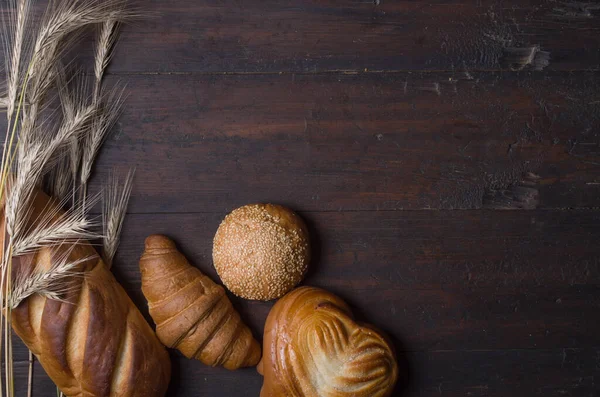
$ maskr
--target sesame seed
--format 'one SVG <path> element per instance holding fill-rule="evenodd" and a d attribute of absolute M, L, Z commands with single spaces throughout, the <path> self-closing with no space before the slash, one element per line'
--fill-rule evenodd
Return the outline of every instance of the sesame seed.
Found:
<path fill-rule="evenodd" d="M 225 217 L 218 229 L 213 242 L 213 261 L 217 272 L 228 289 L 235 294 L 246 299 L 267 300 L 278 298 L 290 290 L 301 281 L 307 269 L 310 253 L 308 234 L 304 222 L 293 212 L 285 207 L 269 204 L 254 204 L 240 207 Z"/>

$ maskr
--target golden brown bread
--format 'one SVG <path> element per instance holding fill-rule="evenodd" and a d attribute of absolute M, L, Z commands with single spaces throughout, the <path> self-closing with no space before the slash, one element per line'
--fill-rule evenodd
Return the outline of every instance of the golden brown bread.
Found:
<path fill-rule="evenodd" d="M 291 210 L 282 206 L 270 204 L 253 204 L 238 208 L 227 215 L 217 230 L 213 245 L 213 260 L 215 268 L 226 287 L 236 295 L 246 299 L 269 300 L 278 298 L 293 289 L 303 278 L 307 270 L 310 254 L 308 231 L 302 219 Z"/>
<path fill-rule="evenodd" d="M 85 396 L 154 396 L 159 397 L 165 395 L 170 377 L 170 360 L 167 352 L 132 301 L 90 245 L 81 243 L 61 249 L 71 249 L 69 256 L 71 260 L 89 258 L 76 270 L 85 271 L 85 277 L 70 277 L 70 291 L 64 296 L 64 302 L 56 301 L 35 294 L 20 303 L 12 312 L 13 329 L 35 355 L 52 380 L 65 395 L 74 397 Z M 21 272 L 28 274 L 36 269 L 36 265 L 48 269 L 56 258 L 56 250 L 45 247 L 35 253 L 13 259 L 13 277 Z M 39 192 L 33 200 L 31 220 L 44 210 L 51 210 L 55 205 L 49 197 Z M 4 211 L 0 216 L 0 229 L 4 223 Z"/>
<path fill-rule="evenodd" d="M 258 366 L 258 371 L 265 377 L 260 396 L 265 397 L 351 397 L 381 397 L 390 396 L 396 383 L 398 372 L 396 360 L 391 346 L 383 336 L 371 326 L 357 323 L 353 320 L 349 307 L 338 297 L 321 289 L 309 287 L 301 287 L 287 294 L 277 302 L 270 312 L 265 326 L 263 358 Z"/>
<path fill-rule="evenodd" d="M 146 239 L 145 250 L 140 261 L 140 266 L 142 277 L 142 290 L 148 301 L 150 314 L 157 325 L 156 331 L 159 338 L 166 346 L 179 349 L 187 358 L 195 358 L 208 365 L 221 366 L 232 370 L 240 367 L 255 366 L 260 359 L 261 352 L 259 343 L 254 339 L 250 330 L 242 321 L 239 315 L 234 309 L 223 288 L 212 281 L 198 269 L 190 265 L 185 256 L 178 251 L 173 241 L 162 235 L 153 235 Z"/>

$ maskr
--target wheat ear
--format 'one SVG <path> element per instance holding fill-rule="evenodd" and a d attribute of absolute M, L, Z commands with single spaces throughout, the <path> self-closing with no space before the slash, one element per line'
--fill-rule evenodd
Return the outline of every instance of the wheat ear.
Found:
<path fill-rule="evenodd" d="M 10 15 L 15 15 L 16 19 L 13 23 L 15 27 L 12 39 L 12 47 L 6 42 L 8 52 L 10 55 L 10 63 L 7 67 L 7 118 L 10 122 L 14 113 L 21 81 L 22 63 L 23 50 L 26 43 L 25 34 L 26 36 L 26 27 L 31 4 L 31 0 L 18 0 L 17 4 L 12 6 L 16 8 L 16 13 Z"/>
<path fill-rule="evenodd" d="M 11 48 L 7 45 L 8 83 L 6 100 L 0 101 L 11 108 L 8 127 L 3 152 L 0 187 L 0 197 L 5 205 L 6 221 L 3 226 L 6 246 L 2 260 L 2 271 L 0 279 L 0 307 L 5 308 L 5 316 L 0 316 L 0 339 L 4 337 L 5 391 L 7 396 L 14 396 L 13 361 L 11 331 L 11 306 L 18 304 L 19 296 L 27 295 L 32 290 L 47 296 L 60 298 L 60 288 L 64 286 L 64 279 L 58 276 L 59 272 L 47 274 L 39 280 L 12 278 L 12 261 L 14 246 L 25 252 L 38 244 L 54 244 L 58 242 L 48 227 L 31 231 L 28 226 L 32 212 L 31 204 L 35 190 L 41 183 L 43 177 L 54 165 L 59 153 L 65 151 L 66 147 L 78 141 L 80 136 L 99 114 L 99 106 L 82 105 L 77 103 L 56 131 L 47 131 L 45 126 L 37 124 L 39 116 L 44 108 L 47 94 L 56 80 L 55 65 L 84 26 L 91 24 L 100 24 L 110 21 L 122 21 L 136 16 L 122 8 L 126 2 L 122 0 L 66 0 L 56 3 L 52 2 L 30 48 L 26 49 L 28 30 L 25 26 L 31 0 L 18 0 L 19 4 L 12 8 L 17 10 L 12 37 Z M 62 232 L 77 230 L 77 225 L 81 226 L 80 218 L 68 218 L 73 214 L 67 213 L 66 218 L 76 222 L 69 225 L 65 223 Z M 63 262 L 62 274 L 68 274 L 68 263 Z M 53 280 L 44 288 L 43 281 Z M 14 11 L 8 15 L 15 16 Z M 38 237 L 33 238 L 31 232 Z M 7 189 L 10 180 L 11 186 Z"/>
<path fill-rule="evenodd" d="M 112 51 L 118 35 L 118 22 L 114 20 L 110 20 L 103 23 L 100 32 L 96 49 L 94 61 L 94 70 L 95 80 L 93 96 L 95 101 L 100 98 L 101 86 L 106 69 L 112 57 Z"/>
<path fill-rule="evenodd" d="M 49 195 L 62 202 L 67 202 L 70 197 L 71 197 L 72 187 L 70 152 L 69 150 L 63 150 L 63 153 L 60 154 L 61 158 L 57 162 L 50 172 L 47 178 L 46 189 Z"/>
<path fill-rule="evenodd" d="M 100 108 L 99 115 L 93 121 L 88 135 L 83 141 L 82 153 L 82 158 L 80 170 L 80 182 L 83 193 L 86 193 L 87 184 L 91 175 L 93 165 L 97 155 L 109 132 L 114 124 L 120 113 L 124 99 L 123 97 L 124 87 L 117 87 L 112 90 L 102 99 L 97 104 Z"/>
<path fill-rule="evenodd" d="M 17 256 L 33 252 L 45 246 L 59 245 L 65 243 L 74 243 L 80 240 L 91 240 L 100 237 L 97 233 L 92 231 L 98 227 L 97 223 L 89 219 L 81 206 L 74 206 L 63 213 L 61 208 L 68 200 L 67 196 L 62 204 L 57 205 L 53 203 L 48 205 L 37 218 L 33 220 L 33 226 L 24 232 L 24 237 L 13 242 L 13 255 Z M 92 203 L 99 201 L 97 196 L 92 199 Z"/>
<path fill-rule="evenodd" d="M 93 259 L 93 256 L 71 260 L 70 255 L 75 245 L 73 245 L 68 249 L 63 249 L 59 246 L 55 251 L 57 254 L 49 269 L 45 269 L 43 264 L 36 264 L 33 271 L 27 274 L 18 274 L 15 280 L 14 287 L 10 292 L 8 297 L 7 306 L 12 309 L 16 308 L 23 300 L 34 294 L 39 294 L 49 299 L 62 301 L 65 294 L 69 292 L 71 288 L 66 281 L 74 276 L 83 276 L 84 273 L 78 270 L 81 264 Z"/>
<path fill-rule="evenodd" d="M 30 200 L 35 188 L 41 182 L 41 178 L 48 170 L 48 163 L 57 150 L 66 146 L 71 139 L 76 139 L 93 116 L 96 111 L 92 108 L 86 107 L 77 111 L 73 119 L 65 119 L 54 137 L 50 138 L 45 142 L 39 138 L 37 143 L 33 141 L 20 143 L 17 159 L 18 166 L 16 174 L 16 181 L 8 196 L 6 210 L 7 230 L 14 244 L 25 237 L 23 234 Z"/>
<path fill-rule="evenodd" d="M 106 107 L 100 117 L 97 118 L 92 125 L 89 136 L 83 141 L 80 177 L 80 183 L 82 190 L 84 205 L 87 191 L 87 184 L 91 174 L 92 167 L 99 150 L 106 138 L 109 131 L 120 112 L 120 108 L 122 104 L 122 90 L 114 89 L 110 94 L 106 96 Z M 101 95 L 103 78 L 107 67 L 112 57 L 112 51 L 118 35 L 118 20 L 108 20 L 102 24 L 98 39 L 95 53 L 94 64 L 94 74 L 95 80 L 93 94 L 93 104 L 101 108 Z"/>
<path fill-rule="evenodd" d="M 130 170 L 121 185 L 119 178 L 113 173 L 109 178 L 109 180 L 103 190 L 103 210 L 102 214 L 103 218 L 104 235 L 103 244 L 103 259 L 110 269 L 119 244 L 122 227 L 131 193 L 133 182 L 134 170 Z"/>

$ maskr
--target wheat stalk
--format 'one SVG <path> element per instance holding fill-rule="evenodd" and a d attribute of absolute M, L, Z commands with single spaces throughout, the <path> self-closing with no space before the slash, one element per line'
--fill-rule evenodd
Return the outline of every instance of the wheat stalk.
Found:
<path fill-rule="evenodd" d="M 65 250 L 59 247 L 53 254 L 54 259 L 49 269 L 45 269 L 43 264 L 35 264 L 33 271 L 27 274 L 18 273 L 14 283 L 14 287 L 10 290 L 6 304 L 8 308 L 13 309 L 17 307 L 23 300 L 34 294 L 38 294 L 53 300 L 63 301 L 63 296 L 71 290 L 71 287 L 67 281 L 74 276 L 83 276 L 84 274 L 78 269 L 82 263 L 92 260 L 94 256 L 76 259 L 74 260 L 70 259 L 71 253 L 75 245 L 72 245 L 69 249 Z"/>
<path fill-rule="evenodd" d="M 63 150 L 60 158 L 55 166 L 53 167 L 48 176 L 46 185 L 46 189 L 49 195 L 62 202 L 68 202 L 71 195 L 72 189 L 71 166 L 71 159 L 70 150 Z M 76 205 L 74 202 L 72 206 Z"/>
<path fill-rule="evenodd" d="M 109 92 L 104 99 L 97 102 L 97 106 L 101 107 L 103 111 L 93 120 L 89 134 L 83 142 L 82 152 L 83 152 L 80 170 L 80 182 L 84 195 L 86 192 L 87 186 L 96 157 L 110 130 L 120 113 L 120 110 L 123 103 L 123 94 L 124 88 L 117 87 Z"/>
<path fill-rule="evenodd" d="M 47 15 L 46 21 L 42 27 L 34 48 L 34 54 L 38 54 L 52 45 L 56 38 L 61 38 L 75 31 L 83 26 L 91 24 L 101 24 L 107 21 L 116 20 L 124 20 L 135 16 L 125 9 L 125 1 L 119 0 L 94 1 L 66 0 L 57 4 L 54 10 Z"/>
<path fill-rule="evenodd" d="M 0 321 L 6 317 L 2 328 L 5 345 L 4 353 L 5 381 L 5 388 L 7 397 L 14 395 L 13 380 L 13 362 L 11 332 L 11 321 L 12 319 L 10 306 L 5 309 L 5 316 L 0 316 Z M 12 254 L 10 246 L 4 252 L 2 260 L 2 275 L 0 285 L 0 289 L 2 293 L 2 304 L 1 308 L 4 308 L 9 296 L 9 292 L 12 287 L 11 279 L 12 275 Z"/>
<path fill-rule="evenodd" d="M 3 202 L 6 220 L 3 224 L 4 248 L 1 265 L 0 284 L 0 307 L 5 308 L 5 316 L 0 316 L 0 341 L 4 338 L 5 390 L 7 396 L 14 396 L 11 330 L 11 310 L 27 297 L 37 293 L 52 299 L 61 299 L 62 294 L 68 291 L 66 280 L 72 276 L 80 262 L 68 261 L 68 254 L 53 263 L 50 269 L 36 269 L 30 274 L 19 274 L 12 280 L 12 257 L 17 254 L 31 252 L 43 246 L 59 246 L 84 238 L 96 237 L 88 231 L 91 224 L 80 206 L 73 205 L 70 211 L 60 216 L 58 210 L 64 203 L 69 184 L 65 176 L 68 172 L 75 192 L 79 164 L 85 158 L 85 185 L 98 150 L 116 116 L 121 100 L 121 94 L 108 97 L 107 105 L 102 103 L 101 81 L 109 61 L 117 24 L 133 17 L 134 13 L 124 10 L 125 0 L 64 0 L 58 3 L 52 3 L 37 33 L 27 27 L 31 0 L 11 1 L 11 32 L 4 35 L 7 65 L 7 98 L 0 98 L 0 104 L 7 107 L 8 127 L 4 145 L 0 175 L 0 202 Z M 102 24 L 94 71 L 96 79 L 92 103 L 68 89 L 59 60 L 88 24 Z M 50 171 L 50 191 L 64 201 L 45 212 L 37 219 L 32 219 L 32 204 L 36 190 Z M 47 97 L 54 85 L 61 96 L 62 120 L 57 129 L 39 120 L 47 104 Z M 31 359 L 28 393 L 31 394 Z M 120 231 L 121 219 L 117 227 Z"/>
<path fill-rule="evenodd" d="M 28 85 L 27 96 L 30 103 L 24 115 L 25 122 L 21 132 L 21 136 L 27 136 L 28 132 L 34 129 L 37 115 L 47 93 L 55 80 L 56 69 L 52 66 L 57 64 L 60 57 L 68 46 L 69 40 L 73 40 L 74 35 L 81 31 L 81 28 L 91 24 L 101 24 L 107 21 L 117 21 L 126 20 L 136 15 L 124 10 L 124 1 L 118 0 L 110 0 L 102 2 L 93 1 L 67 0 L 58 4 L 52 12 L 48 13 L 35 42 L 27 77 Z"/>
<path fill-rule="evenodd" d="M 13 240 L 13 255 L 17 256 L 33 252 L 45 246 L 59 245 L 66 243 L 74 243 L 80 240 L 89 240 L 101 237 L 96 233 L 92 231 L 98 226 L 88 218 L 82 208 L 78 207 L 74 207 L 60 214 L 61 207 L 57 206 L 43 211 L 39 217 L 33 221 L 34 226 L 29 230 L 27 230 L 22 239 Z"/>
<path fill-rule="evenodd" d="M 113 173 L 109 178 L 109 180 L 103 191 L 103 210 L 102 214 L 103 218 L 104 235 L 103 244 L 103 259 L 110 269 L 120 241 L 121 231 L 132 189 L 134 170 L 130 170 L 120 187 L 121 183 L 118 177 Z"/>
<path fill-rule="evenodd" d="M 95 108 L 88 106 L 77 110 L 73 119 L 65 119 L 59 128 L 55 136 L 45 142 L 40 138 L 36 141 L 29 140 L 20 144 L 17 159 L 16 181 L 8 196 L 6 212 L 7 231 L 13 241 L 19 241 L 24 238 L 23 234 L 30 200 L 35 188 L 39 183 L 45 172 L 49 171 L 48 166 L 49 161 L 58 149 L 65 146 L 71 139 L 75 139 L 95 113 Z"/>
<path fill-rule="evenodd" d="M 33 69 L 43 69 L 38 65 L 53 65 L 60 54 L 60 46 L 61 42 L 65 37 L 87 25 L 94 24 L 102 24 L 108 21 L 123 21 L 135 17 L 135 14 L 124 9 L 125 1 L 119 0 L 93 1 L 67 0 L 58 4 L 57 6 L 51 13 L 47 14 L 46 21 L 43 23 L 34 46 L 32 64 Z"/>
<path fill-rule="evenodd" d="M 100 92 L 104 74 L 109 63 L 112 57 L 112 51 L 118 35 L 118 22 L 115 20 L 107 20 L 102 26 L 99 36 L 94 59 L 94 72 L 95 80 L 94 91 L 93 95 L 95 101 L 100 98 Z"/>
<path fill-rule="evenodd" d="M 33 353 L 29 349 L 28 356 L 28 367 L 29 365 L 28 372 L 28 382 L 27 397 L 32 397 L 33 376 L 33 361 L 34 363 Z"/>
<path fill-rule="evenodd" d="M 6 23 L 3 16 L 3 35 L 7 65 L 7 77 L 8 95 L 4 101 L 7 108 L 7 116 L 8 122 L 3 149 L 1 170 L 2 174 L 0 186 L 0 197 L 2 197 L 4 190 L 4 185 L 7 175 L 7 166 L 12 158 L 13 144 L 17 122 L 16 119 L 13 125 L 11 135 L 11 123 L 19 86 L 21 67 L 21 54 L 26 43 L 25 38 L 25 26 L 29 12 L 30 0 L 19 0 L 19 4 L 15 5 L 11 0 L 11 10 L 17 10 L 9 13 L 8 14 L 13 23 Z M 8 26 L 14 26 L 14 32 L 10 31 Z M 22 101 L 19 101 L 19 108 L 20 110 Z"/>
<path fill-rule="evenodd" d="M 60 65 L 56 67 L 56 84 L 63 112 L 63 117 L 69 119 L 73 119 L 75 115 L 77 104 L 88 102 L 86 96 L 88 91 L 87 80 L 82 72 L 76 72 L 71 80 L 75 81 L 75 89 L 70 89 L 64 66 Z M 72 139 L 69 143 L 66 155 L 68 160 L 64 162 L 69 168 L 56 167 L 54 174 L 54 178 L 59 186 L 63 186 L 67 179 L 70 179 L 69 183 L 72 187 L 72 206 L 76 205 L 75 193 L 77 186 L 82 151 L 81 146 L 81 142 L 85 137 L 78 139 Z M 66 196 L 61 195 L 55 196 L 61 199 Z"/>
<path fill-rule="evenodd" d="M 29 370 L 27 372 L 27 397 L 31 397 L 33 393 L 33 354 L 30 349 L 29 352 L 29 358 L 28 362 L 29 366 Z"/>
<path fill-rule="evenodd" d="M 84 204 L 87 191 L 87 184 L 91 174 L 92 167 L 98 152 L 105 140 L 109 131 L 120 112 L 120 109 L 123 102 L 122 96 L 123 90 L 113 89 L 106 97 L 106 111 L 93 122 L 89 136 L 84 140 L 83 145 L 80 150 L 82 152 L 80 176 L 80 183 L 82 188 L 83 198 L 82 200 Z M 94 74 L 95 80 L 93 94 L 93 103 L 97 106 L 102 106 L 101 101 L 101 91 L 104 74 L 112 56 L 112 50 L 117 37 L 118 29 L 118 21 L 114 20 L 107 20 L 102 26 L 99 35 L 95 53 L 94 66 Z"/>
<path fill-rule="evenodd" d="M 9 121 L 12 119 L 18 94 L 22 69 L 21 65 L 23 49 L 26 44 L 25 33 L 31 2 L 31 0 L 19 0 L 17 4 L 12 6 L 16 8 L 14 27 L 14 35 L 12 38 L 12 47 L 6 43 L 7 53 L 11 55 L 6 59 L 10 59 L 10 63 L 7 67 L 7 117 Z"/>

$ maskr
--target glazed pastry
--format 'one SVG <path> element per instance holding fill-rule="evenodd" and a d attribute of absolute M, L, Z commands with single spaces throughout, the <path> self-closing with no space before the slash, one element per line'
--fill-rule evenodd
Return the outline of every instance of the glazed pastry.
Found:
<path fill-rule="evenodd" d="M 391 346 L 382 334 L 369 325 L 356 323 L 348 306 L 338 297 L 321 289 L 309 287 L 301 287 L 286 295 L 277 302 L 270 312 L 265 326 L 263 358 L 258 366 L 258 371 L 265 377 L 260 396 L 265 397 L 382 397 L 391 396 L 398 374 L 397 363 Z"/>
<path fill-rule="evenodd" d="M 144 252 L 140 260 L 140 268 L 142 276 L 142 291 L 148 301 L 150 314 L 156 324 L 156 332 L 162 343 L 171 348 L 176 348 L 189 358 L 195 358 L 210 366 L 221 366 L 232 370 L 240 367 L 255 366 L 260 359 L 261 352 L 259 343 L 254 339 L 250 330 L 242 321 L 239 315 L 234 309 L 223 288 L 212 281 L 198 269 L 190 265 L 185 256 L 178 251 L 173 241 L 162 235 L 152 235 L 146 239 Z"/>
<path fill-rule="evenodd" d="M 22 301 L 12 312 L 12 325 L 14 330 L 36 357 L 54 383 L 66 396 L 93 396 L 160 397 L 165 395 L 170 377 L 170 361 L 168 353 L 144 318 L 91 245 L 85 242 L 77 244 L 66 244 L 60 248 L 43 247 L 34 253 L 13 258 L 13 276 L 28 275 L 37 271 L 49 269 L 59 256 L 68 255 L 69 261 L 85 260 L 73 271 L 83 272 L 85 277 L 73 276 L 68 279 L 69 287 L 62 301 L 53 300 L 36 294 Z M 32 202 L 30 219 L 37 219 L 43 211 L 56 211 L 58 218 L 62 213 L 56 203 L 42 192 L 37 192 Z M 5 218 L 3 210 L 0 216 L 0 228 L 4 227 Z"/>
<path fill-rule="evenodd" d="M 236 295 L 246 299 L 261 300 L 265 301 L 279 298 L 292 289 L 302 280 L 307 270 L 310 254 L 308 231 L 302 219 L 292 211 L 282 206 L 270 204 L 254 204 L 241 207 L 226 216 L 216 232 L 213 247 L 213 260 L 216 271 L 227 288 Z"/>

